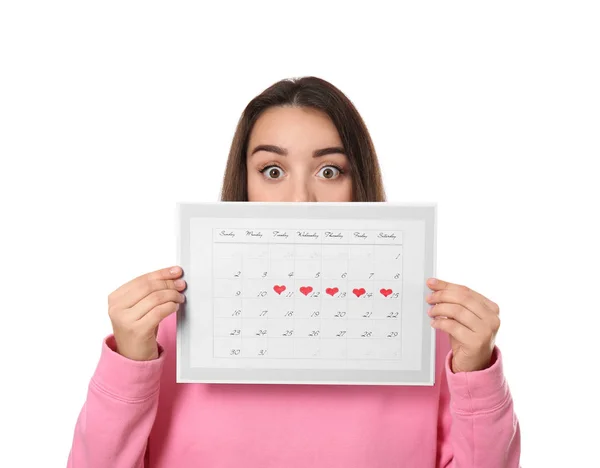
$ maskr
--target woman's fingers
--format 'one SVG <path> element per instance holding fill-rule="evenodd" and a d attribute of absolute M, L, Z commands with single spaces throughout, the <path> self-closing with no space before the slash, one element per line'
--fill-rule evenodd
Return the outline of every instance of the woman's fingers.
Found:
<path fill-rule="evenodd" d="M 174 289 L 160 289 L 160 290 L 152 292 L 128 310 L 128 315 L 130 319 L 136 321 L 142 319 L 144 316 L 157 307 L 161 306 L 168 303 L 183 303 L 185 300 L 185 295 Z M 159 321 L 154 325 L 157 326 Z M 156 317 L 155 313 L 152 317 Z"/>
<path fill-rule="evenodd" d="M 160 322 L 165 318 L 178 310 L 180 306 L 181 302 L 165 302 L 153 308 L 147 313 L 139 319 L 140 326 L 147 327 L 154 327 L 157 333 Z"/>
<path fill-rule="evenodd" d="M 156 338 L 159 324 L 162 319 L 176 311 L 180 303 L 184 302 L 185 296 L 180 292 L 186 288 L 186 282 L 180 278 L 183 272 L 180 267 L 170 267 L 142 275 L 125 284 L 109 295 L 109 315 L 113 328 L 114 336 L 118 353 L 132 360 L 145 361 L 158 358 L 158 351 Z"/>
<path fill-rule="evenodd" d="M 438 303 L 442 302 L 459 304 L 472 312 L 480 318 L 484 318 L 484 316 L 492 313 L 497 315 L 499 312 L 497 305 L 479 293 L 465 286 L 452 283 L 437 279 L 435 284 L 428 283 L 428 287 L 434 291 L 428 297 L 427 301 L 430 303 Z"/>
<path fill-rule="evenodd" d="M 470 337 L 474 336 L 471 330 L 470 330 L 460 323 L 453 319 L 449 318 L 438 318 L 433 319 L 431 323 L 433 327 L 441 330 L 447 333 L 452 337 L 459 343 L 469 343 Z"/>
<path fill-rule="evenodd" d="M 437 318 L 444 317 L 453 319 L 468 329 L 473 332 L 477 332 L 480 327 L 481 329 L 482 320 L 470 310 L 460 305 L 449 303 L 437 303 L 430 307 L 428 311 L 428 315 L 433 318 Z"/>
<path fill-rule="evenodd" d="M 126 283 L 109 295 L 108 302 L 110 308 L 127 309 L 132 307 L 146 297 L 154 292 L 167 289 L 182 291 L 185 287 L 185 281 L 181 279 L 182 271 L 180 267 L 171 267 L 154 271 L 140 276 Z"/>

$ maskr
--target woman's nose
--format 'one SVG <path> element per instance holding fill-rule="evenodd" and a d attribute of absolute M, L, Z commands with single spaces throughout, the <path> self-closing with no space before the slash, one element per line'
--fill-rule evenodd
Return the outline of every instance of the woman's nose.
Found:
<path fill-rule="evenodd" d="M 310 189 L 308 185 L 307 181 L 301 180 L 297 180 L 293 182 L 292 194 L 292 201 L 297 202 L 304 202 L 311 201 L 311 196 Z"/>

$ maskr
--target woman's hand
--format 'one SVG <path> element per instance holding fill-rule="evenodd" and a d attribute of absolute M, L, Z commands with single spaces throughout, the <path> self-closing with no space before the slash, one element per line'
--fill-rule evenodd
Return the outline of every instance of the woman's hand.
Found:
<path fill-rule="evenodd" d="M 434 328 L 447 332 L 450 336 L 453 354 L 452 361 L 452 372 L 467 372 L 485 369 L 490 366 L 491 357 L 495 344 L 495 337 L 500 327 L 499 308 L 497 304 L 465 286 L 455 284 L 439 280 L 429 279 L 426 283 L 433 292 L 425 298 L 429 304 L 433 304 L 427 314 L 433 318 L 431 323 Z"/>
<path fill-rule="evenodd" d="M 182 275 L 182 269 L 177 267 L 163 269 L 143 275 L 123 285 L 108 296 L 109 315 L 112 325 L 118 353 L 132 360 L 145 361 L 158 358 L 157 336 L 159 323 L 168 316 L 178 310 L 179 304 L 184 302 L 185 296 L 181 293 L 186 287 L 185 280 L 179 279 Z"/>

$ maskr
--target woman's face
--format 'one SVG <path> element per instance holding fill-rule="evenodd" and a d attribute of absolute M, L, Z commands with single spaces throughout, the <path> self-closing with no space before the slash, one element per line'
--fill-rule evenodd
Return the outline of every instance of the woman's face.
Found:
<path fill-rule="evenodd" d="M 248 172 L 247 176 L 249 201 L 338 202 L 352 200 L 352 187 L 349 163 L 343 149 L 337 130 L 327 115 L 315 109 L 294 107 L 273 107 L 264 112 L 256 122 L 250 136 L 247 155 Z"/>

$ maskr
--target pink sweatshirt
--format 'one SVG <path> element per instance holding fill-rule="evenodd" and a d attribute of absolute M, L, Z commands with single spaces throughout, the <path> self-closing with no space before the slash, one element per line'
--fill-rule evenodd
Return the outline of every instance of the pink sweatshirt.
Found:
<path fill-rule="evenodd" d="M 88 388 L 87 398 L 77 421 L 67 467 L 76 468 L 170 468 L 205 467 L 216 468 L 321 467 L 368 468 L 391 467 L 422 468 L 518 468 L 520 455 L 520 431 L 508 386 L 503 374 L 501 352 L 495 348 L 491 367 L 483 371 L 453 374 L 450 368 L 451 352 L 447 334 L 437 331 L 436 382 L 433 387 L 273 385 L 175 384 L 176 318 L 174 313 L 161 323 L 158 337 L 159 359 L 143 362 L 130 360 L 116 353 L 112 334 L 104 341 L 99 362 Z"/>

